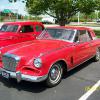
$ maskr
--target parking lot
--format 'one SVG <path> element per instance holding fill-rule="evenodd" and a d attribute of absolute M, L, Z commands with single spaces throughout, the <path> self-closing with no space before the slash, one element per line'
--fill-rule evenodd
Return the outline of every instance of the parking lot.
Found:
<path fill-rule="evenodd" d="M 62 81 L 58 86 L 51 88 L 46 87 L 44 83 L 33 83 L 22 81 L 21 83 L 17 83 L 16 80 L 10 80 L 10 81 L 5 79 L 0 76 L 0 100 L 26 100 L 30 99 L 35 100 L 100 100 L 99 97 L 100 99 L 99 91 L 100 93 L 100 84 L 96 84 L 99 82 L 100 78 L 100 61 L 98 62 L 94 62 L 91 60 L 89 60 L 89 61 L 83 64 L 77 68 L 71 71 L 64 77 Z M 100 28 L 98 27 L 90 27 L 97 30 Z M 95 85 L 97 85 L 97 86 L 97 88 L 93 87 Z M 4 23 L 0 23 L 0 27 L 2 24 Z M 51 26 L 53 25 L 48 25 Z M 46 26 L 48 26 L 47 24 Z"/>
<path fill-rule="evenodd" d="M 83 64 L 77 68 L 71 71 L 67 74 L 66 75 L 63 79 L 61 83 L 57 86 L 52 88 L 47 88 L 44 83 L 33 83 L 22 81 L 22 82 L 18 84 L 15 80 L 9 81 L 0 77 L 0 100 L 85 100 L 85 99 L 81 97 L 85 95 L 93 85 L 97 83 L 100 79 L 100 61 L 98 62 L 94 62 L 91 60 Z M 98 87 L 93 93 L 88 95 L 86 100 L 100 100 L 100 94 L 99 96 L 100 89 L 99 85 Z"/>
<path fill-rule="evenodd" d="M 99 97 L 100 99 L 99 91 L 100 93 L 100 81 L 99 83 L 100 77 L 100 61 L 98 62 L 94 62 L 91 60 L 89 60 L 89 61 L 83 64 L 77 68 L 76 68 L 68 73 L 66 75 L 63 79 L 62 81 L 58 86 L 51 88 L 46 87 L 44 83 L 34 83 L 22 81 L 21 83 L 17 83 L 16 80 L 9 80 L 5 79 L 0 76 L 0 100 L 26 100 L 30 99 L 35 100 L 100 100 Z M 98 27 L 92 27 L 90 28 L 96 29 L 100 28 Z M 4 23 L 0 23 L 0 27 L 2 24 Z M 51 26 L 53 25 L 48 25 Z M 95 86 L 97 87 L 94 87 Z"/>
<path fill-rule="evenodd" d="M 72 0 L 66 1 L 68 0 L 41 0 L 1 0 L 0 3 L 0 100 L 100 100 L 100 0 L 85 0 L 81 1 L 77 0 L 76 1 Z"/>

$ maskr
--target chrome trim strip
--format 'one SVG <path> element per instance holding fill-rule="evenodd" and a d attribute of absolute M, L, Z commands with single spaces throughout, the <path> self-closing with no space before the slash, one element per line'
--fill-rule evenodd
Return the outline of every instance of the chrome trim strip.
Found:
<path fill-rule="evenodd" d="M 11 54 L 7 52 L 7 53 L 4 54 L 4 56 L 11 57 L 15 59 L 17 61 L 21 60 L 20 59 L 20 57 L 13 54 Z"/>
<path fill-rule="evenodd" d="M 16 72 L 7 71 L 7 70 L 0 68 L 0 74 L 4 71 L 10 74 L 10 77 L 13 78 L 17 79 L 17 82 L 20 82 L 22 80 L 33 82 L 39 82 L 43 81 L 47 79 L 48 75 L 40 76 L 32 76 L 23 74 L 22 75 L 20 71 Z"/>

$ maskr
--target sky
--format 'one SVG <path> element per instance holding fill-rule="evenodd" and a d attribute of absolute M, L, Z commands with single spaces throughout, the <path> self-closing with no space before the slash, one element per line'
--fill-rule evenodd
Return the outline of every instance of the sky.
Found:
<path fill-rule="evenodd" d="M 15 3 L 9 3 L 9 1 L 7 0 L 0 0 L 0 10 L 6 9 L 10 9 L 14 11 L 12 12 L 18 12 L 18 13 L 23 15 L 27 15 L 26 9 L 25 8 L 25 4 L 19 1 Z"/>

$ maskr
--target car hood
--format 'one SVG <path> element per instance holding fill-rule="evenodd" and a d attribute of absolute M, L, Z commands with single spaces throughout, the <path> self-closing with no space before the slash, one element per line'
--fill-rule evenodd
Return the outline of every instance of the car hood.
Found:
<path fill-rule="evenodd" d="M 45 55 L 43 54 L 54 52 L 56 49 L 57 51 L 59 47 L 60 48 L 64 46 L 70 45 L 72 43 L 56 40 L 33 40 L 35 41 L 30 41 L 22 43 L 17 44 L 3 48 L 2 51 L 4 53 L 6 53 L 8 50 L 8 53 L 16 55 L 22 58 L 24 57 L 24 60 L 25 58 L 28 62 L 31 58 L 32 59 L 42 56 L 40 55 Z"/>

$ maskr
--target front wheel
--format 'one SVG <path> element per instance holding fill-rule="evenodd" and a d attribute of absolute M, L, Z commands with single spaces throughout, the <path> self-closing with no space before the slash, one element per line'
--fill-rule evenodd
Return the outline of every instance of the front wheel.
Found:
<path fill-rule="evenodd" d="M 97 48 L 95 58 L 94 56 L 94 61 L 99 61 L 100 57 L 100 52 L 99 48 Z"/>
<path fill-rule="evenodd" d="M 53 65 L 52 66 L 49 72 L 48 77 L 46 81 L 46 83 L 48 87 L 52 87 L 55 86 L 61 82 L 62 75 L 63 71 L 61 64 L 57 63 Z"/>

